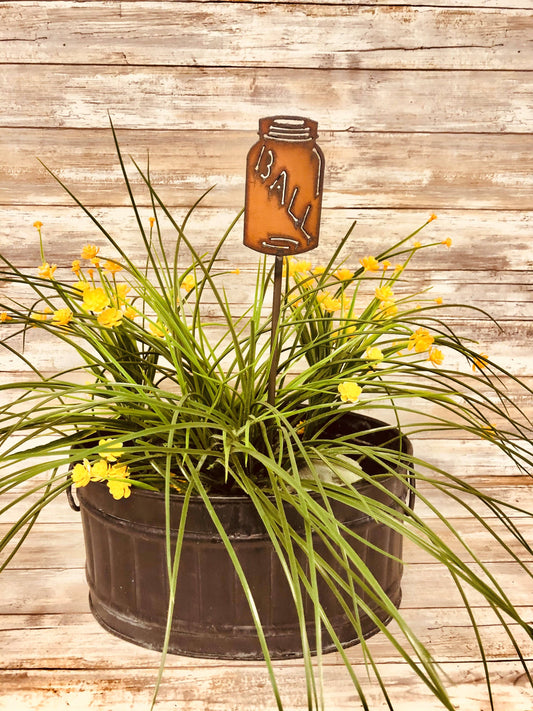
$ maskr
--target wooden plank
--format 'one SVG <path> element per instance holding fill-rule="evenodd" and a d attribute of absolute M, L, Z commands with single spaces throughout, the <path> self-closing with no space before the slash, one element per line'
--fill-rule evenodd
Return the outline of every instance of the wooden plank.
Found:
<path fill-rule="evenodd" d="M 525 211 L 442 210 L 438 214 L 438 218 L 416 237 L 424 243 L 441 241 L 450 236 L 454 242 L 451 249 L 440 247 L 426 251 L 410 262 L 408 274 L 431 272 L 435 281 L 446 281 L 448 272 L 463 273 L 475 289 L 477 278 L 485 272 L 494 283 L 522 284 L 525 289 L 530 282 L 530 238 L 533 227 L 533 213 Z M 0 251 L 20 268 L 33 268 L 40 260 L 38 235 L 32 224 L 37 220 L 43 223 L 42 231 L 46 256 L 49 261 L 70 269 L 70 260 L 78 256 L 85 243 L 97 243 L 104 252 L 106 241 L 91 221 L 76 206 L 10 205 L 0 206 Z M 386 210 L 362 209 L 323 209 L 319 249 L 308 255 L 314 265 L 327 260 L 354 220 L 356 226 L 341 256 L 356 264 L 361 256 L 368 253 L 377 254 L 395 241 L 407 236 L 424 223 L 430 214 L 425 209 Z M 199 250 L 211 250 L 237 215 L 237 209 L 199 207 L 190 220 L 186 231 L 189 238 Z M 115 236 L 133 260 L 142 259 L 145 251 L 131 207 L 98 207 L 95 215 L 110 233 Z M 223 253 L 230 265 L 254 270 L 260 258 L 256 253 L 242 247 L 242 219 L 227 240 Z M 163 240 L 170 254 L 175 244 L 176 234 L 165 219 L 160 218 Z M 146 227 L 152 210 L 147 207 L 140 212 Z M 173 212 L 179 223 L 187 211 L 183 208 Z"/>
<path fill-rule="evenodd" d="M 252 69 L 177 67 L 130 67 L 21 64 L 3 65 L 0 75 L 0 92 L 10 109 L 1 113 L 0 125 L 5 127 L 78 128 L 108 128 L 108 108 L 117 127 L 133 129 L 143 126 L 161 130 L 257 130 L 257 117 L 283 113 L 309 116 L 318 121 L 320 131 L 401 131 L 420 132 L 527 133 L 533 130 L 533 113 L 528 99 L 533 91 L 533 72 L 471 71 L 340 70 L 329 68 L 299 70 L 264 66 Z"/>
<path fill-rule="evenodd" d="M 532 69 L 528 40 L 532 25 L 531 14 L 525 10 L 470 8 L 427 7 L 420 10 L 411 7 L 328 4 L 242 4 L 238 2 L 212 4 L 193 2 L 138 3 L 134 2 L 56 2 L 40 3 L 4 2 L 0 7 L 2 62 L 79 64 L 235 66 L 267 65 L 281 67 L 375 68 Z"/>
<path fill-rule="evenodd" d="M 517 377 L 528 376 L 533 373 L 533 355 L 529 346 L 533 333 L 533 322 L 505 321 L 503 333 L 481 321 L 477 322 L 454 321 L 450 320 L 450 325 L 461 334 L 461 338 L 472 337 L 476 340 L 470 346 L 480 352 L 487 352 L 498 366 L 507 370 Z M 31 332 L 26 340 L 24 354 L 37 368 L 46 373 L 61 372 L 67 368 L 81 366 L 81 361 L 75 350 L 67 344 L 61 343 L 47 334 L 46 338 L 42 333 Z M 25 380 L 31 370 L 12 353 L 1 351 L 2 370 L 20 373 Z M 531 393 L 523 392 L 517 387 L 510 391 L 511 396 L 519 399 L 519 403 L 526 404 Z M 463 360 L 457 373 L 470 373 L 470 365 Z M 453 367 L 455 358 L 447 352 L 448 361 L 443 365 Z M 17 341 L 11 341 L 10 345 L 22 350 L 22 342 L 20 337 Z M 209 318 L 214 316 L 208 309 L 204 317 Z M 12 328 L 3 324 L 2 328 Z"/>
<path fill-rule="evenodd" d="M 475 9 L 480 8 L 530 9 L 529 0 L 431 0 L 431 4 L 426 0 L 396 0 L 394 6 L 417 7 L 442 7 L 446 8 L 463 7 Z M 269 4 L 312 5 L 324 5 L 341 4 L 338 0 L 334 2 L 330 0 L 270 0 Z M 198 2 L 208 4 L 221 4 L 231 2 L 238 2 L 245 5 L 263 4 L 264 0 L 195 0 Z M 368 6 L 368 0 L 346 0 L 341 5 L 350 6 Z M 374 0 L 373 5 L 380 6 L 387 6 L 391 4 L 390 0 Z M 44 5 L 54 3 L 58 0 L 39 0 Z M 137 0 L 137 4 L 145 3 L 153 3 L 153 0 Z M 79 5 L 95 1 L 93 0 L 78 0 Z M 176 4 L 180 2 L 187 2 L 191 0 L 173 0 Z M 17 2 L 22 0 L 11 0 Z"/>
<path fill-rule="evenodd" d="M 108 710 L 127 711 L 149 708 L 155 679 L 155 671 L 120 667 L 109 670 L 61 670 L 16 670 L 3 672 L 0 676 L 1 691 L 0 711 L 58 711 L 58 702 L 80 711 Z M 174 711 L 178 708 L 197 711 L 274 711 L 276 706 L 263 664 L 228 663 L 224 668 L 197 667 L 193 670 L 169 669 L 165 674 L 157 706 L 158 711 Z M 441 672 L 447 679 L 447 687 L 452 698 L 462 711 L 478 711 L 488 707 L 488 695 L 480 663 L 468 660 L 443 664 Z M 395 711 L 441 711 L 442 705 L 403 663 L 384 665 L 380 671 L 391 694 Z M 493 694 L 496 708 L 528 711 L 531 703 L 531 691 L 520 664 L 515 661 L 489 662 L 493 678 Z M 327 669 L 324 680 L 327 707 L 338 711 L 359 711 L 361 707 L 344 668 L 339 665 Z M 293 665 L 279 663 L 274 665 L 285 708 L 291 711 L 307 711 L 308 707 L 302 670 L 297 676 Z M 354 669 L 363 683 L 372 711 L 384 711 L 389 707 L 382 701 L 377 683 L 365 682 L 366 672 L 362 664 Z"/>
<path fill-rule="evenodd" d="M 497 321 L 533 320 L 533 305 L 530 300 L 533 283 L 531 272 L 523 271 L 500 271 L 496 275 L 490 270 L 433 272 L 439 263 L 439 258 L 444 251 L 440 247 L 425 257 L 421 256 L 413 262 L 422 263 L 425 270 L 405 271 L 404 276 L 395 282 L 394 293 L 397 299 L 411 299 L 410 306 L 434 307 L 436 297 L 441 298 L 448 307 L 432 314 L 456 324 L 459 320 L 474 322 L 488 320 L 482 314 L 469 310 L 469 306 L 485 309 Z M 256 279 L 256 264 L 238 262 L 232 255 L 233 250 L 254 261 L 258 259 L 254 252 L 244 251 L 239 238 L 231 244 L 232 251 L 228 255 L 223 249 L 218 265 L 221 275 L 217 283 L 225 288 L 229 302 L 238 315 L 253 302 Z M 72 250 L 71 254 L 65 254 L 65 248 L 61 249 L 62 239 L 53 244 L 53 249 L 45 252 L 46 261 L 58 266 L 54 277 L 63 283 L 71 284 L 77 281 L 71 270 L 71 261 L 79 256 L 79 251 Z M 35 301 L 35 293 L 25 285 L 4 283 L 0 284 L 0 303 L 4 303 L 9 311 L 9 299 L 30 305 Z M 359 307 L 361 311 L 373 298 L 382 274 L 363 277 L 359 283 Z M 31 266 L 24 267 L 23 272 L 29 276 L 36 275 L 41 261 L 38 248 L 27 252 L 24 256 L 25 261 L 33 260 Z M 360 267 L 359 259 L 365 255 L 363 251 L 346 256 L 345 266 L 354 270 Z M 217 302 L 213 292 L 207 289 L 202 296 L 202 304 L 213 307 Z M 125 271 L 118 275 L 117 281 L 135 282 Z M 117 257 L 114 251 L 102 249 L 103 258 Z M 48 288 L 42 286 L 41 291 L 52 298 L 56 295 Z M 139 256 L 136 263 L 141 266 L 147 257 Z M 83 271 L 88 279 L 87 270 L 92 266 L 85 262 Z M 5 256 L 11 261 L 19 255 L 9 255 L 10 249 Z M 240 265 L 239 273 L 233 273 L 235 262 Z M 185 259 L 181 261 L 183 270 L 190 262 Z M 13 262 L 21 270 L 23 266 L 18 259 Z M 353 293 L 350 286 L 345 293 Z"/>
<path fill-rule="evenodd" d="M 533 149 L 533 135 L 366 133 L 324 133 L 321 139 L 327 166 L 324 205 L 331 208 L 413 208 L 425 214 L 445 208 L 533 210 L 533 173 L 530 169 L 530 159 Z M 38 155 L 86 204 L 104 206 L 124 206 L 128 199 L 120 177 L 109 130 L 11 129 L 0 130 L 0 189 L 2 205 L 65 205 L 71 202 L 35 159 Z M 209 187 L 218 184 L 205 200 L 207 207 L 235 207 L 243 204 L 245 156 L 255 140 L 253 132 L 207 131 L 200 145 L 195 131 L 137 131 L 119 130 L 119 137 L 125 157 L 132 151 L 144 165 L 144 148 L 151 147 L 151 177 L 169 207 L 188 207 Z M 138 191 L 140 180 L 132 169 L 132 180 Z M 140 204 L 150 205 L 145 194 Z"/>
<path fill-rule="evenodd" d="M 159 653 L 124 642 L 101 628 L 89 612 L 75 614 L 9 615 L 0 617 L 0 628 L 2 632 L 2 656 L 0 660 L 0 670 L 57 668 L 68 669 L 110 669 L 116 665 L 116 660 L 120 658 L 120 664 L 131 668 L 153 670 L 159 662 Z M 429 646 L 434 657 L 439 663 L 464 660 L 465 652 L 476 646 L 466 610 L 449 610 L 441 607 L 406 614 L 412 630 L 424 644 Z M 516 655 L 510 639 L 489 608 L 481 608 L 476 611 L 477 623 L 486 642 L 485 649 L 489 659 L 506 661 Z M 183 656 L 169 655 L 166 669 L 180 669 L 183 673 L 201 666 L 214 670 L 225 665 L 224 661 L 212 659 L 197 660 Z M 382 665 L 401 661 L 400 655 L 383 634 L 378 634 L 369 641 L 370 648 Z M 510 629 L 523 645 L 522 649 L 525 654 L 531 645 L 517 624 L 511 624 Z M 355 646 L 346 651 L 351 663 L 357 665 L 363 661 L 361 647 Z M 333 653 L 325 656 L 323 661 L 326 668 L 342 665 L 340 655 Z M 300 660 L 285 660 L 284 666 L 300 667 Z M 396 623 L 389 623 L 389 630 L 401 636 Z M 524 615 L 530 614 L 527 608 L 519 611 Z"/>

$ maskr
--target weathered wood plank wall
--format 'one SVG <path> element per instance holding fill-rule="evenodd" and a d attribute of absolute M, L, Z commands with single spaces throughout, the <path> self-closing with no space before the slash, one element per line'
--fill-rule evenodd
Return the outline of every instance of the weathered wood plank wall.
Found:
<path fill-rule="evenodd" d="M 329 252 L 354 218 L 359 220 L 348 255 L 354 261 L 418 227 L 434 211 L 439 217 L 428 229 L 431 241 L 452 237 L 455 246 L 424 252 L 411 268 L 416 286 L 431 285 L 448 301 L 468 301 L 493 313 L 503 325 L 502 333 L 483 318 L 460 311 L 454 320 L 497 360 L 531 382 L 533 378 L 532 236 L 533 212 L 533 14 L 531 0 L 420 0 L 364 3 L 321 0 L 154 2 L 12 0 L 0 3 L 0 248 L 21 267 L 35 267 L 41 259 L 33 221 L 42 220 L 48 258 L 67 270 L 83 244 L 97 239 L 91 225 L 39 164 L 39 157 L 90 206 L 135 255 L 140 246 L 113 150 L 107 115 L 112 114 L 124 151 L 143 161 L 149 148 L 152 177 L 169 205 L 180 215 L 207 188 L 216 183 L 190 228 L 199 245 L 212 245 L 243 204 L 245 155 L 256 138 L 258 117 L 282 113 L 307 115 L 319 121 L 320 140 L 327 162 L 321 254 Z M 148 702 L 158 655 L 130 647 L 98 631 L 87 610 L 79 535 L 72 550 L 60 544 L 80 533 L 76 517 L 58 507 L 44 515 L 41 533 L 0 590 L 1 710 L 84 708 L 140 709 Z M 446 584 L 418 553 L 406 552 L 411 564 L 404 606 L 418 610 L 421 638 L 437 640 L 437 656 L 448 673 L 462 711 L 476 711 L 489 705 L 471 649 L 454 598 L 438 607 L 424 593 Z M 173 660 L 160 708 L 212 711 L 273 709 L 267 678 L 260 666 Z M 532 707 L 508 642 L 500 640 L 495 626 L 489 652 L 496 673 L 495 696 L 509 711 L 526 711 Z M 524 479 L 469 446 L 466 476 L 519 505 L 528 487 Z M 396 691 L 400 709 L 431 711 L 436 707 L 381 638 L 375 639 L 386 667 L 384 674 Z M 228 257 L 243 270 L 230 295 L 237 302 L 250 298 L 250 274 L 257 255 L 242 248 L 238 229 Z M 337 659 L 327 673 L 331 709 L 354 709 L 354 701 Z M 307 706 L 291 664 L 280 666 L 282 684 L 297 711 Z M 438 464 L 463 457 L 466 442 L 430 441 Z M 42 356 L 43 370 L 52 370 L 65 361 L 42 340 L 27 346 Z M 0 350 L 0 382 L 15 377 L 22 366 Z M 495 623 L 487 610 L 480 610 L 489 633 Z M 518 589 L 519 604 L 530 605 L 530 595 Z M 39 589 L 39 604 L 26 595 L 29 587 Z M 360 655 L 353 650 L 354 666 L 364 669 Z M 487 550 L 483 559 L 504 567 Z M 145 198 L 143 216 L 152 214 Z"/>

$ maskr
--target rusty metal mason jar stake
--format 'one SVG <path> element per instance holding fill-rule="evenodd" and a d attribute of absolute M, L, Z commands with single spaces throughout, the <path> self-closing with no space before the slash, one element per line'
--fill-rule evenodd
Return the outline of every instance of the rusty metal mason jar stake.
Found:
<path fill-rule="evenodd" d="M 268 402 L 273 405 L 275 401 L 275 384 L 279 353 L 277 328 L 279 319 L 283 262 L 284 257 L 306 252 L 318 246 L 324 167 L 324 156 L 316 143 L 318 123 L 307 118 L 292 116 L 278 116 L 259 119 L 259 141 L 250 149 L 247 159 L 244 229 L 244 244 L 259 252 L 275 256 L 271 343 L 272 351 L 268 395 Z"/>

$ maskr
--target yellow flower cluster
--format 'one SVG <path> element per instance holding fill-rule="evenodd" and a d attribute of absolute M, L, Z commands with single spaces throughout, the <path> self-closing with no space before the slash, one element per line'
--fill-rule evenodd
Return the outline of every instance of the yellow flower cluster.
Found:
<path fill-rule="evenodd" d="M 100 250 L 98 246 L 88 244 L 83 247 L 81 254 L 81 258 L 88 260 L 91 260 L 96 258 Z"/>
<path fill-rule="evenodd" d="M 104 264 L 104 269 L 108 272 L 112 274 L 114 274 L 118 272 L 123 270 L 123 268 L 120 264 L 116 262 L 111 260 L 107 260 Z"/>
<path fill-rule="evenodd" d="M 364 359 L 376 362 L 376 363 L 382 361 L 384 358 L 383 352 L 381 350 L 378 346 L 372 346 L 367 348 L 363 355 Z"/>
<path fill-rule="evenodd" d="M 408 350 L 414 350 L 417 354 L 428 350 L 428 360 L 435 365 L 441 365 L 444 360 L 444 356 L 441 350 L 433 346 L 434 338 L 426 328 L 418 328 L 410 337 L 408 343 Z"/>
<path fill-rule="evenodd" d="M 100 286 L 95 286 L 93 280 L 92 285 L 81 276 L 80 260 L 74 260 L 72 264 L 72 271 L 81 279 L 73 286 L 83 292 L 83 305 L 85 309 L 97 315 L 97 321 L 103 328 L 114 328 L 120 325 L 124 317 L 133 319 L 137 316 L 137 312 L 126 299 L 131 287 L 127 283 L 114 283 L 114 275 L 124 268 L 115 260 L 107 260 L 104 264 L 104 270 L 113 275 L 113 285 L 106 289 Z M 99 252 L 99 247 L 89 244 L 82 249 L 81 258 L 90 260 L 95 266 L 99 267 L 97 256 Z M 91 268 L 88 272 L 91 279 L 95 276 Z"/>
<path fill-rule="evenodd" d="M 360 259 L 360 263 L 363 267 L 365 271 L 374 271 L 372 272 L 378 271 L 380 267 L 380 263 L 375 257 L 371 256 L 366 256 Z"/>
<path fill-rule="evenodd" d="M 441 365 L 444 360 L 444 356 L 441 350 L 437 348 L 430 348 L 428 355 L 428 360 L 435 365 Z"/>
<path fill-rule="evenodd" d="M 354 272 L 349 269 L 345 268 L 342 268 L 337 270 L 334 275 L 338 280 L 342 281 L 351 280 L 354 276 Z"/>
<path fill-rule="evenodd" d="M 129 472 L 127 466 L 117 463 L 122 453 L 122 443 L 109 439 L 103 439 L 99 441 L 101 458 L 92 465 L 87 458 L 82 463 L 78 463 L 72 468 L 71 477 L 73 483 L 76 488 L 83 487 L 92 482 L 101 482 L 106 481 L 111 494 L 115 500 L 129 497 L 131 493 L 131 484 L 129 480 Z"/>
<path fill-rule="evenodd" d="M 191 291 L 196 285 L 196 279 L 192 273 L 188 273 L 182 280 L 180 286 L 181 289 L 186 291 L 187 293 Z"/>
<path fill-rule="evenodd" d="M 328 291 L 321 291 L 316 297 L 318 302 L 326 312 L 334 313 L 338 311 L 350 309 L 351 300 L 349 296 L 336 297 L 332 296 Z"/>
<path fill-rule="evenodd" d="M 430 334 L 428 330 L 424 328 L 418 328 L 410 337 L 408 343 L 408 350 L 413 350 L 417 353 L 420 353 L 430 349 L 434 341 L 434 337 Z"/>
<path fill-rule="evenodd" d="M 346 381 L 339 384 L 338 387 L 338 391 L 342 401 L 345 402 L 352 402 L 354 403 L 358 401 L 362 392 L 362 388 L 358 384 L 353 381 Z"/>
<path fill-rule="evenodd" d="M 322 292 L 317 295 L 317 299 L 318 303 L 322 306 L 325 311 L 332 313 L 339 311 L 342 307 L 342 303 L 341 299 L 336 298 L 327 292 Z"/>
<path fill-rule="evenodd" d="M 68 308 L 63 308 L 55 311 L 51 322 L 53 325 L 60 326 L 64 327 L 68 325 L 72 319 L 73 315 L 72 311 Z"/>
<path fill-rule="evenodd" d="M 50 279 L 54 279 L 54 274 L 58 266 L 55 264 L 50 265 L 48 262 L 43 262 L 43 264 L 38 267 L 38 274 L 41 278 Z"/>
<path fill-rule="evenodd" d="M 106 328 L 112 328 L 118 326 L 122 321 L 124 314 L 121 310 L 113 307 L 106 309 L 97 315 L 97 319 L 98 323 L 102 326 Z"/>
<path fill-rule="evenodd" d="M 104 311 L 110 304 L 110 299 L 102 287 L 98 287 L 94 288 L 88 287 L 83 291 L 83 304 L 86 309 L 98 313 Z"/>
<path fill-rule="evenodd" d="M 472 369 L 475 373 L 476 370 L 481 370 L 487 367 L 487 363 L 488 355 L 485 353 L 479 353 L 473 360 L 472 365 Z"/>
<path fill-rule="evenodd" d="M 298 260 L 293 257 L 289 257 L 284 260 L 284 274 L 288 274 L 291 278 L 296 274 L 300 274 L 311 271 L 311 266 L 312 266 L 310 261 L 302 261 Z"/>

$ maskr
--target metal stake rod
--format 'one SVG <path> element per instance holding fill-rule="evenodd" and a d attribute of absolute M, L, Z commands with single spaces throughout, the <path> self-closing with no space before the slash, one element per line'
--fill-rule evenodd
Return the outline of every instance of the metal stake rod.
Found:
<path fill-rule="evenodd" d="M 283 256 L 275 255 L 273 291 L 272 316 L 271 341 L 271 361 L 268 386 L 268 403 L 273 406 L 275 405 L 276 387 L 276 379 L 280 353 L 280 338 L 278 332 L 278 326 L 280 313 L 283 266 Z"/>

